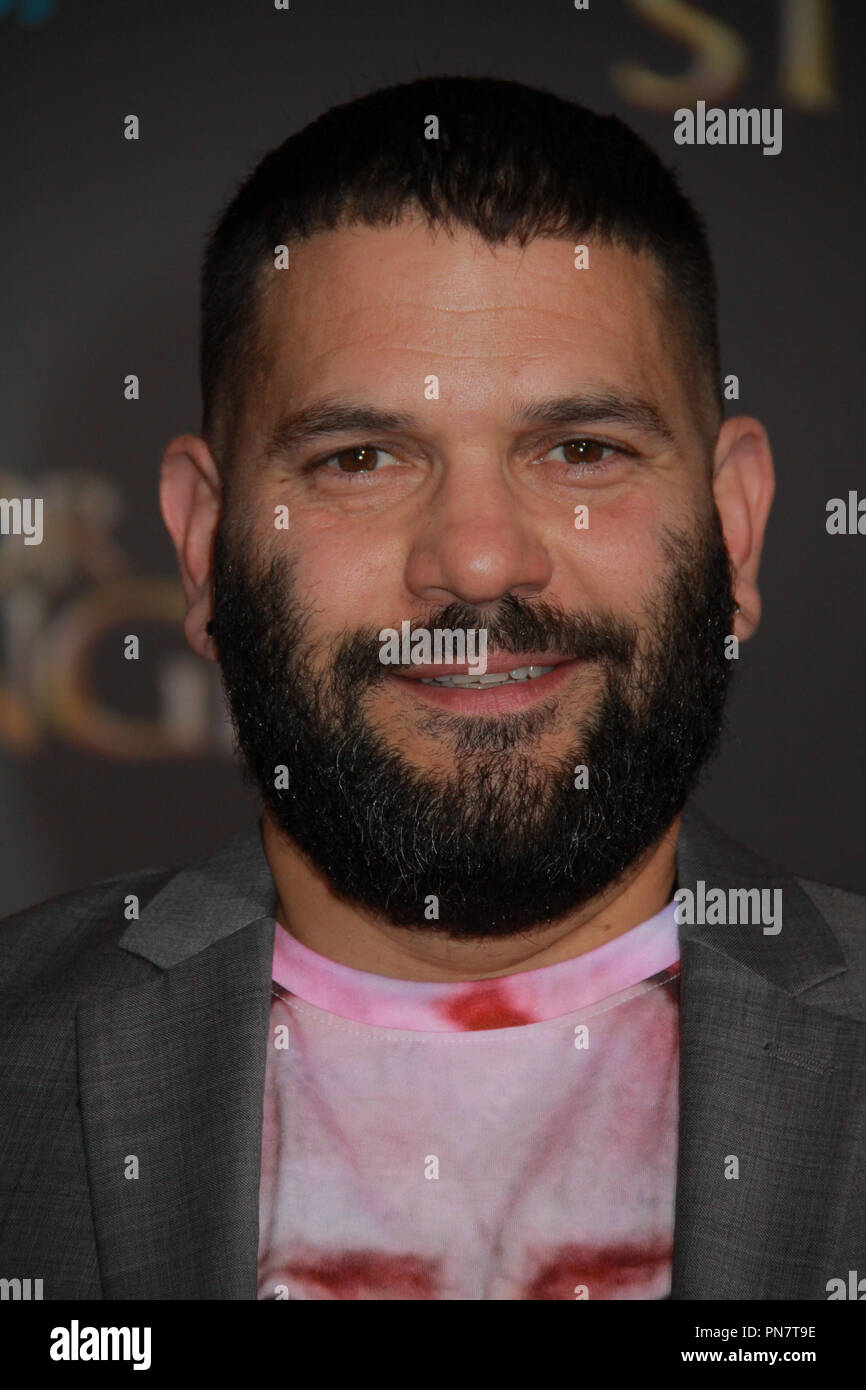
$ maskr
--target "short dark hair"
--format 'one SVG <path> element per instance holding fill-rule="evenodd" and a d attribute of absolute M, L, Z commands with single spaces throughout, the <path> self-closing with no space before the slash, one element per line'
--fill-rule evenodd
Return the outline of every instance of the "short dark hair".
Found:
<path fill-rule="evenodd" d="M 593 237 L 654 256 L 665 292 L 657 301 L 671 327 L 671 347 L 708 446 L 714 439 L 724 413 L 720 376 L 715 275 L 703 220 L 678 185 L 677 176 L 624 121 L 516 82 L 488 77 L 435 76 L 381 89 L 329 110 L 264 156 L 219 216 L 207 241 L 202 271 L 200 369 L 204 433 L 221 468 L 230 460 L 250 385 L 268 370 L 259 328 L 265 267 L 273 269 L 274 247 L 355 222 L 384 227 L 419 211 L 431 225 L 474 228 L 490 245 L 511 240 L 523 245 L 536 236 Z M 425 139 L 425 123 L 432 114 L 438 118 L 438 139 Z"/>

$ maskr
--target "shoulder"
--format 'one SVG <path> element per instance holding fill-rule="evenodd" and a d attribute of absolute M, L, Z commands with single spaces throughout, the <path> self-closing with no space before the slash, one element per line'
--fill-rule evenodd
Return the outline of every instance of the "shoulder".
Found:
<path fill-rule="evenodd" d="M 67 991 L 88 977 L 111 984 L 112 976 L 141 978 L 132 957 L 116 949 L 118 939 L 156 893 L 177 873 L 176 867 L 133 871 L 52 897 L 0 919 L 0 993 L 6 998 L 37 987 L 49 991 L 55 986 Z"/>
<path fill-rule="evenodd" d="M 866 895 L 829 884 L 798 877 L 797 882 L 806 893 L 840 942 L 851 972 L 859 981 L 861 987 L 866 993 Z"/>
<path fill-rule="evenodd" d="M 860 1018 L 866 1017 L 866 895 L 810 878 L 759 853 L 729 835 L 692 802 L 684 808 L 677 856 L 679 880 L 690 883 L 703 879 L 712 884 L 749 891 L 756 888 L 782 892 L 786 927 L 778 939 L 769 936 L 762 954 L 768 977 L 787 981 L 785 988 L 793 986 L 803 1001 Z"/>

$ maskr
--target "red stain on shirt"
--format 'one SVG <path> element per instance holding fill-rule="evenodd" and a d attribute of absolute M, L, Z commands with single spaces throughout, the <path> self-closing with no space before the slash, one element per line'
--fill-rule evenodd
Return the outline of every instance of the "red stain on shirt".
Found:
<path fill-rule="evenodd" d="M 509 999 L 506 986 L 499 982 L 480 982 L 442 1007 L 443 1016 L 447 1018 L 461 1031 L 469 1031 L 512 1027 L 534 1022 L 535 1018 L 528 1010 L 517 1008 Z"/>

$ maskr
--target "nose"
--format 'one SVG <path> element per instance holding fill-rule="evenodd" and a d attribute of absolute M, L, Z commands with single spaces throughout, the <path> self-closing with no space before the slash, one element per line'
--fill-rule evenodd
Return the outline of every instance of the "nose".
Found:
<path fill-rule="evenodd" d="M 412 593 L 425 602 L 438 605 L 459 601 L 473 605 L 491 604 L 508 594 L 528 598 L 545 591 L 552 577 L 552 558 L 541 536 L 537 521 L 529 514 L 519 490 L 504 473 L 498 459 L 463 459 L 454 457 L 425 516 L 420 520 L 419 530 L 407 560 L 406 583 Z"/>

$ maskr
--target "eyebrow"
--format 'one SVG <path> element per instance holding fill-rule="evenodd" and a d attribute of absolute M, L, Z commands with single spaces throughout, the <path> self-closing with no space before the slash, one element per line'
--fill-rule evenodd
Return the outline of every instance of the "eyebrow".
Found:
<path fill-rule="evenodd" d="M 358 402 L 329 398 L 281 417 L 269 435 L 264 452 L 265 457 L 285 456 L 320 437 L 349 433 L 372 435 L 400 431 L 424 432 L 426 426 L 409 412 L 384 410 Z M 624 424 L 672 448 L 675 444 L 673 432 L 660 411 L 653 403 L 640 397 L 610 390 L 560 396 L 518 407 L 511 416 L 511 425 L 542 427 L 596 424 L 604 422 Z"/>
<path fill-rule="evenodd" d="M 656 438 L 669 447 L 675 447 L 674 434 L 661 412 L 653 403 L 638 396 L 605 390 L 599 392 L 568 395 L 534 403 L 518 411 L 512 418 L 512 424 L 529 424 L 553 426 L 607 422 L 623 424 Z"/>
<path fill-rule="evenodd" d="M 409 413 L 386 411 L 373 407 L 347 401 L 325 400 L 282 417 L 269 436 L 264 452 L 266 457 L 286 455 L 319 437 L 343 433 L 366 433 L 389 432 L 405 429 L 421 429 L 420 422 Z"/>

